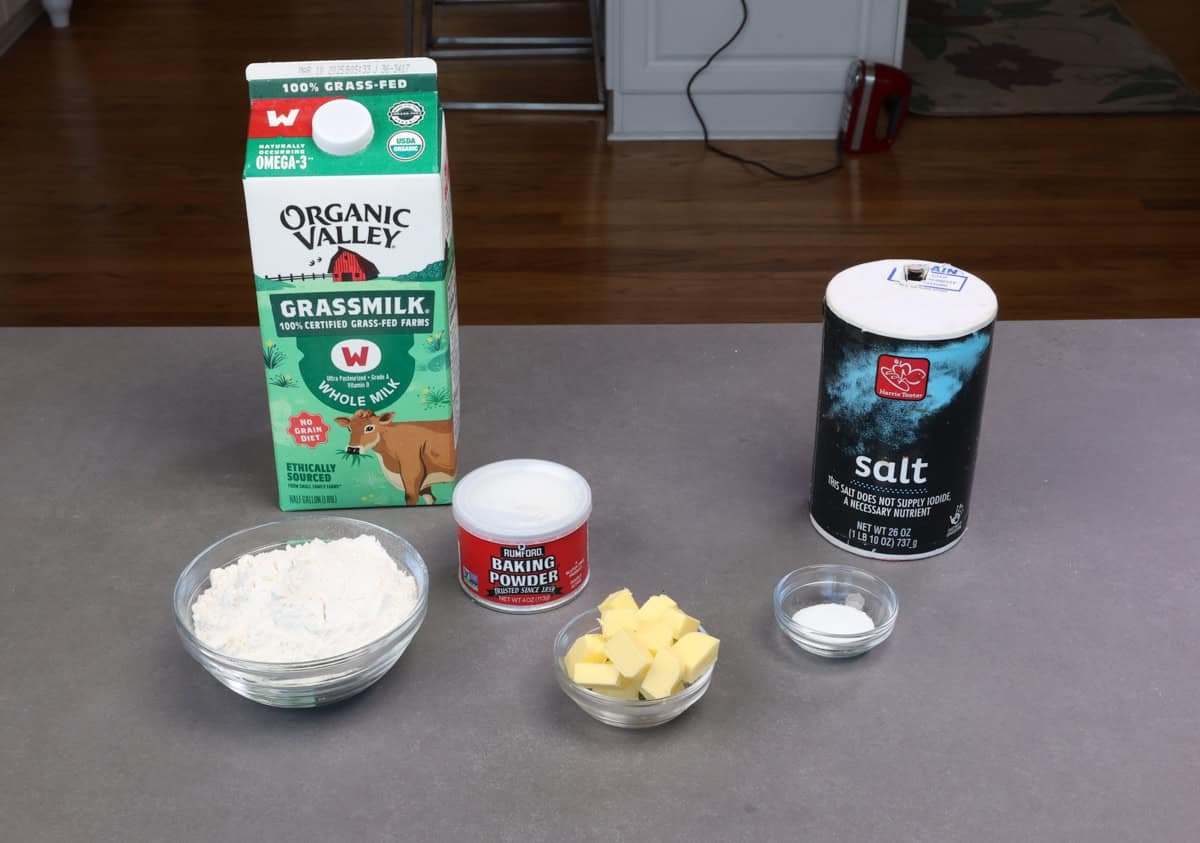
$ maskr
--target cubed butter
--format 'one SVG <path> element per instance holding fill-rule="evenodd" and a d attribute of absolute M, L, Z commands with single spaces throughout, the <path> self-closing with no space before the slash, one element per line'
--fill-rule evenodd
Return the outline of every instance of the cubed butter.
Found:
<path fill-rule="evenodd" d="M 658 620 L 668 608 L 677 608 L 677 603 L 672 598 L 664 594 L 652 596 L 646 600 L 638 610 L 638 621 L 639 625 L 652 622 Z"/>
<path fill-rule="evenodd" d="M 677 607 L 669 607 L 662 615 L 661 619 L 671 625 L 673 637 L 677 640 L 692 632 L 699 631 L 700 621 L 688 615 Z"/>
<path fill-rule="evenodd" d="M 568 651 L 564 659 L 564 664 L 568 675 L 573 676 L 575 666 L 580 663 L 604 663 L 607 659 L 604 649 L 604 638 L 598 634 L 587 634 L 577 638 Z"/>
<path fill-rule="evenodd" d="M 681 683 L 682 673 L 682 666 L 679 659 L 669 647 L 661 650 L 656 654 L 648 672 L 640 687 L 641 693 L 648 699 L 660 699 L 675 693 L 675 687 Z"/>
<path fill-rule="evenodd" d="M 631 609 L 638 609 L 638 604 L 629 588 L 624 588 L 607 596 L 601 603 L 597 609 L 602 612 L 612 609 L 624 608 Z"/>
<path fill-rule="evenodd" d="M 616 608 L 607 610 L 601 612 L 600 622 L 602 635 L 605 640 L 621 630 L 635 631 L 637 627 L 637 608 Z"/>
<path fill-rule="evenodd" d="M 672 649 L 682 665 L 684 682 L 689 683 L 695 682 L 717 659 L 720 640 L 703 632 L 695 631 L 685 635 L 674 644 Z"/>
<path fill-rule="evenodd" d="M 595 692 L 614 699 L 629 701 L 639 700 L 639 691 L 637 685 L 622 685 L 616 688 L 600 687 L 592 688 Z"/>
<path fill-rule="evenodd" d="M 577 684 L 586 686 L 595 690 L 606 689 L 620 689 L 620 674 L 617 668 L 612 664 L 577 663 L 570 678 Z"/>
<path fill-rule="evenodd" d="M 653 654 L 663 649 L 670 647 L 675 639 L 672 626 L 665 620 L 660 619 L 649 623 L 639 623 L 635 636 L 639 643 Z"/>
<path fill-rule="evenodd" d="M 653 658 L 649 652 L 639 644 L 632 633 L 626 629 L 621 629 L 605 640 L 605 651 L 608 658 L 624 678 L 631 679 L 642 674 L 652 662 Z"/>
<path fill-rule="evenodd" d="M 581 660 L 594 663 L 602 663 L 606 658 L 604 650 L 604 640 L 602 635 L 594 633 L 590 633 L 582 636 L 577 640 L 583 642 L 587 658 Z"/>
<path fill-rule="evenodd" d="M 700 631 L 700 620 L 689 615 L 667 594 L 652 595 L 639 607 L 630 589 L 625 588 L 608 595 L 599 605 L 601 633 L 582 636 L 573 643 L 564 659 L 564 667 L 575 682 L 605 696 L 618 700 L 660 699 L 677 694 L 707 671 L 717 659 L 720 641 L 714 637 Z"/>
<path fill-rule="evenodd" d="M 621 687 L 632 687 L 638 689 L 647 672 L 649 671 L 651 665 L 649 662 L 643 670 L 631 677 L 626 678 L 622 675 L 621 682 Z"/>

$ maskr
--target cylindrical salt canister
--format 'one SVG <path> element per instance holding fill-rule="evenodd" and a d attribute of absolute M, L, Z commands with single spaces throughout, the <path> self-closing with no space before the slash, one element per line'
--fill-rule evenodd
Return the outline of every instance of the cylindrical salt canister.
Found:
<path fill-rule="evenodd" d="M 961 540 L 966 529 L 997 303 L 993 290 L 979 278 L 947 264 L 913 260 L 884 260 L 854 266 L 833 277 L 826 290 L 818 411 L 811 488 L 810 518 L 818 533 L 834 544 L 858 555 L 887 560 L 919 559 L 944 552 Z"/>
<path fill-rule="evenodd" d="M 588 522 L 592 503 L 590 486 L 579 473 L 558 463 L 533 459 L 513 459 L 481 466 L 459 481 L 454 492 L 452 509 L 459 533 L 459 582 L 468 595 L 489 608 L 507 612 L 526 613 L 552 609 L 572 600 L 583 590 L 589 579 L 588 546 Z"/>

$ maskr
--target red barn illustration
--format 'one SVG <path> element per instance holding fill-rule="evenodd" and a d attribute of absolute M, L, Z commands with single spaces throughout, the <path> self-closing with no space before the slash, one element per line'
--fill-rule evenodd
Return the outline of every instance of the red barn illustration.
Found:
<path fill-rule="evenodd" d="M 327 272 L 335 282 L 358 282 L 375 279 L 379 274 L 378 268 L 370 261 L 358 254 L 343 247 L 338 249 L 329 263 Z"/>

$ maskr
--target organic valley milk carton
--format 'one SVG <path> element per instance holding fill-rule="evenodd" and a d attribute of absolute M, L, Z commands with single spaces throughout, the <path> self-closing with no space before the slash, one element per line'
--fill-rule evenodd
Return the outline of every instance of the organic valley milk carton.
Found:
<path fill-rule="evenodd" d="M 428 58 L 251 64 L 246 70 L 251 102 L 244 184 L 281 508 L 288 510 L 449 503 L 456 471 L 457 369 L 457 324 L 448 164 L 442 113 L 438 107 L 436 65 Z"/>

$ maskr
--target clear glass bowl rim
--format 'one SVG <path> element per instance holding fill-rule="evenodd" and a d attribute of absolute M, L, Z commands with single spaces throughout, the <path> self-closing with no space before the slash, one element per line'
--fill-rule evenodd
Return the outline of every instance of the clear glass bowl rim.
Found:
<path fill-rule="evenodd" d="M 807 637 L 813 636 L 832 641 L 856 642 L 871 638 L 894 625 L 899 609 L 899 601 L 892 587 L 879 576 L 854 566 L 841 564 L 819 564 L 796 569 L 783 576 L 774 589 L 773 600 L 776 618 L 780 625 Z M 863 633 L 836 633 L 819 630 L 794 621 L 783 609 L 783 602 L 791 593 L 799 588 L 826 582 L 844 582 L 847 575 L 859 576 L 878 587 L 881 597 L 890 610 L 887 616 L 871 631 Z"/>
<path fill-rule="evenodd" d="M 428 569 L 421 555 L 409 541 L 395 532 L 368 521 L 342 516 L 313 516 L 267 522 L 239 530 L 215 541 L 199 552 L 178 576 L 172 595 L 174 616 L 177 629 L 187 645 L 217 664 L 235 670 L 259 674 L 282 673 L 303 673 L 347 666 L 374 652 L 388 649 L 422 622 L 427 607 L 429 588 Z M 320 520 L 333 520 L 349 526 L 359 526 L 383 533 L 404 547 L 407 559 L 397 560 L 416 580 L 418 594 L 417 603 L 412 612 L 386 634 L 353 650 L 320 659 L 288 662 L 267 662 L 236 658 L 222 653 L 204 644 L 191 629 L 191 619 L 183 617 L 182 612 L 191 608 L 190 595 L 184 594 L 186 578 L 208 553 L 227 541 L 267 528 L 297 525 L 297 533 L 304 533 L 303 523 Z M 281 543 L 273 541 L 262 549 Z"/>

